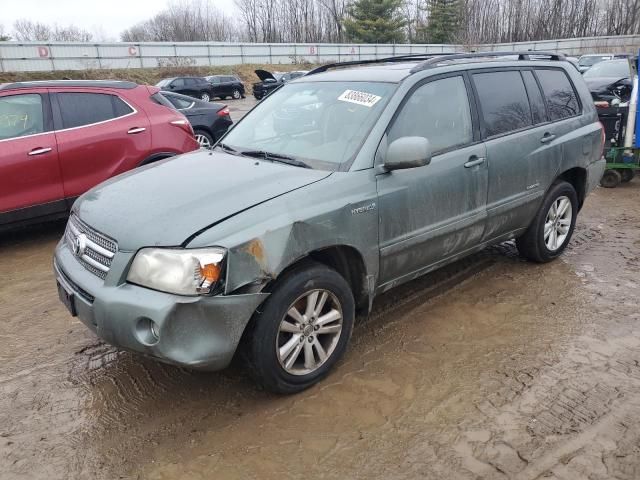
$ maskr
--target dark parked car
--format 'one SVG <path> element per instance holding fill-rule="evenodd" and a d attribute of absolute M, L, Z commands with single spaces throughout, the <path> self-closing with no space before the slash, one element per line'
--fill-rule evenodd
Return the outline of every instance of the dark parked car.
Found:
<path fill-rule="evenodd" d="M 164 79 L 155 85 L 164 91 L 168 91 L 183 94 L 191 97 L 198 98 L 206 102 L 210 101 L 213 96 L 213 89 L 210 83 L 201 77 L 177 77 Z"/>
<path fill-rule="evenodd" d="M 628 59 L 605 60 L 596 64 L 584 73 L 583 77 L 588 86 L 594 101 L 603 106 L 609 106 L 613 100 L 618 99 L 622 102 L 626 102 L 630 99 L 632 87 L 631 74 L 631 65 Z"/>
<path fill-rule="evenodd" d="M 256 99 L 260 100 L 283 84 L 289 81 L 302 76 L 309 72 L 306 71 L 278 72 L 273 73 L 263 70 L 255 70 L 256 74 L 261 81 L 253 84 L 253 94 Z"/>
<path fill-rule="evenodd" d="M 204 77 L 211 85 L 213 89 L 212 92 L 212 97 L 218 97 L 222 99 L 229 97 L 236 99 L 245 98 L 245 88 L 241 80 L 235 76 L 231 75 L 213 75 L 211 76 Z"/>
<path fill-rule="evenodd" d="M 226 105 L 219 103 L 213 103 L 201 101 L 188 96 L 171 92 L 162 92 L 162 94 L 171 104 L 175 108 L 185 115 L 191 124 L 194 130 L 196 139 L 202 148 L 210 148 L 227 130 L 233 123 L 230 117 L 229 109 Z"/>
<path fill-rule="evenodd" d="M 578 68 L 581 73 L 585 73 L 587 71 L 593 66 L 603 61 L 615 59 L 626 58 L 630 56 L 627 54 L 621 54 L 606 53 L 602 54 L 590 54 L 582 55 L 579 59 L 578 64 Z"/>
<path fill-rule="evenodd" d="M 0 85 L 0 229 L 65 216 L 76 198 L 92 187 L 114 176 L 139 166 L 172 156 L 198 149 L 192 129 L 184 115 L 166 106 L 157 88 L 119 81 L 48 81 L 44 82 L 26 82 Z"/>

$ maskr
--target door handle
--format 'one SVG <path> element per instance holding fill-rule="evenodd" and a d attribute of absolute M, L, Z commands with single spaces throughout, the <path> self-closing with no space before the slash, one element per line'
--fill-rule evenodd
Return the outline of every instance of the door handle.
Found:
<path fill-rule="evenodd" d="M 52 148 L 48 147 L 43 147 L 45 148 L 36 148 L 32 150 L 27 154 L 30 156 L 41 155 L 52 151 Z"/>
<path fill-rule="evenodd" d="M 540 142 L 544 144 L 549 143 L 555 139 L 556 137 L 556 135 L 555 134 L 545 133 L 541 139 Z"/>
<path fill-rule="evenodd" d="M 133 128 L 129 129 L 127 133 L 130 134 L 135 134 L 143 132 L 147 129 L 142 127 L 136 127 L 138 128 Z"/>
<path fill-rule="evenodd" d="M 474 155 L 474 156 L 470 157 L 469 160 L 464 165 L 465 168 L 470 168 L 481 164 L 484 163 L 485 159 L 484 157 L 478 157 Z"/>

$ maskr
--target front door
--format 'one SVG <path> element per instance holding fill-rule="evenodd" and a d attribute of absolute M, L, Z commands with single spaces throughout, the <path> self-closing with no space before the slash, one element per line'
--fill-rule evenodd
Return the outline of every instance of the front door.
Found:
<path fill-rule="evenodd" d="M 58 150 L 55 135 L 52 131 L 51 112 L 47 93 L 43 90 L 26 93 L 14 93 L 0 96 L 0 224 L 24 220 L 38 216 L 59 213 L 66 209 L 58 157 Z"/>
<path fill-rule="evenodd" d="M 485 223 L 488 175 L 485 148 L 474 125 L 472 104 L 467 81 L 461 74 L 433 79 L 419 86 L 407 96 L 399 114 L 387 132 L 387 145 L 403 136 L 421 136 L 428 139 L 434 153 L 430 164 L 423 167 L 381 173 L 377 178 L 380 222 L 379 237 L 381 267 L 379 283 L 383 289 L 414 277 L 458 254 L 476 246 L 482 237 Z"/>

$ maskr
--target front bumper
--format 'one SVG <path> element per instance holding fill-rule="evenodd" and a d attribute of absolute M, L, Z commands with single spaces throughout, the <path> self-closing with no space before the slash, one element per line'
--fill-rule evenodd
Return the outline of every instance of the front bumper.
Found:
<path fill-rule="evenodd" d="M 255 310 L 269 294 L 226 295 L 189 297 L 169 294 L 126 283 L 124 279 L 126 269 L 134 254 L 119 252 L 114 259 L 111 269 L 104 282 L 84 268 L 76 259 L 64 241 L 57 245 L 54 260 L 54 268 L 57 281 L 68 291 L 72 291 L 78 318 L 89 328 L 108 343 L 120 348 L 153 357 L 164 362 L 206 370 L 218 370 L 226 367 L 232 359 L 244 330 Z M 154 323 L 158 338 L 149 335 L 149 320 Z"/>

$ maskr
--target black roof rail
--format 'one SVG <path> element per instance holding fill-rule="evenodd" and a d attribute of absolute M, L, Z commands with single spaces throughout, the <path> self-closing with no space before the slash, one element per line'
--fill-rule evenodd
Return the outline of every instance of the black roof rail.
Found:
<path fill-rule="evenodd" d="M 108 80 L 43 80 L 41 81 L 28 81 L 0 84 L 0 90 L 20 89 L 29 88 L 43 88 L 72 87 L 95 88 L 129 89 L 137 88 L 138 84 L 130 81 Z"/>
<path fill-rule="evenodd" d="M 308 72 L 305 76 L 321 73 L 333 68 L 381 63 L 388 63 L 408 61 L 416 61 L 432 59 L 434 57 L 448 55 L 452 55 L 449 53 L 425 53 L 423 54 L 410 54 L 376 59 L 358 60 L 332 63 L 320 66 Z"/>
<path fill-rule="evenodd" d="M 432 67 L 443 61 L 460 60 L 478 58 L 497 57 L 518 56 L 517 60 L 522 61 L 537 59 L 541 57 L 548 57 L 548 60 L 557 61 L 562 61 L 566 60 L 566 56 L 561 53 L 538 51 L 497 51 L 481 52 L 461 53 L 449 54 L 427 59 L 412 69 L 411 74 Z"/>

